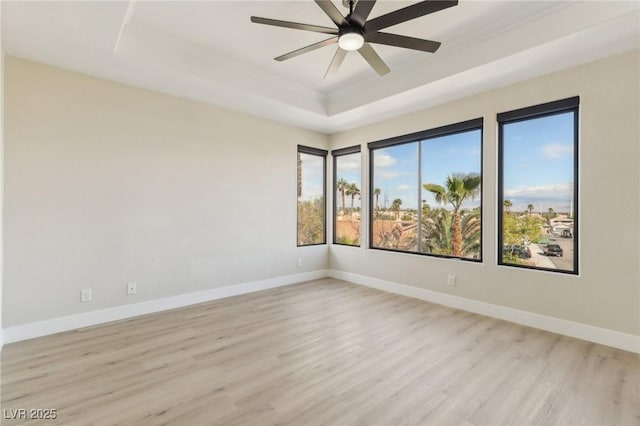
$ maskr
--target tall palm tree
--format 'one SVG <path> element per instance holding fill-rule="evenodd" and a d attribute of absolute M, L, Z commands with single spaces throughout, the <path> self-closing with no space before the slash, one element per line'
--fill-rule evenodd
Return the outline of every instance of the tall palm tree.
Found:
<path fill-rule="evenodd" d="M 551 224 L 551 219 L 555 218 L 554 209 L 550 207 L 548 210 L 548 212 L 547 219 L 549 224 Z"/>
<path fill-rule="evenodd" d="M 452 247 L 454 256 L 461 256 L 463 240 L 461 220 L 461 215 L 460 211 L 463 203 L 467 200 L 475 198 L 479 194 L 481 181 L 480 175 L 473 173 L 468 174 L 454 173 L 447 177 L 447 179 L 444 186 L 428 183 L 423 185 L 424 188 L 435 195 L 436 202 L 440 204 L 450 204 L 453 208 L 453 236 Z"/>
<path fill-rule="evenodd" d="M 379 210 L 379 197 L 381 194 L 381 190 L 380 188 L 376 188 L 374 189 L 375 201 L 375 206 L 376 210 Z"/>
<path fill-rule="evenodd" d="M 302 199 L 302 174 L 301 172 L 302 168 L 302 164 L 301 155 L 299 151 L 297 154 L 297 199 L 299 203 Z"/>
<path fill-rule="evenodd" d="M 341 195 L 342 207 L 342 213 L 344 216 L 346 207 L 345 204 L 345 193 L 347 188 L 349 184 L 348 183 L 345 179 L 342 178 L 337 181 L 337 188 Z"/>
<path fill-rule="evenodd" d="M 350 211 L 351 215 L 353 215 L 354 207 L 354 202 L 355 196 L 360 194 L 360 190 L 356 184 L 355 183 L 351 183 L 347 185 L 346 191 L 346 195 L 349 195 L 351 198 L 351 206 Z"/>
<path fill-rule="evenodd" d="M 504 200 L 504 204 L 505 210 L 508 214 L 510 211 L 511 206 L 512 208 L 512 203 L 511 201 L 507 199 L 508 200 Z"/>
<path fill-rule="evenodd" d="M 391 209 L 396 212 L 396 219 L 398 219 L 399 218 L 400 208 L 402 201 L 401 199 L 397 198 L 398 199 L 394 199 L 391 206 Z"/>
<path fill-rule="evenodd" d="M 528 204 L 527 209 L 529 213 L 529 215 L 531 215 L 534 208 L 533 204 Z"/>

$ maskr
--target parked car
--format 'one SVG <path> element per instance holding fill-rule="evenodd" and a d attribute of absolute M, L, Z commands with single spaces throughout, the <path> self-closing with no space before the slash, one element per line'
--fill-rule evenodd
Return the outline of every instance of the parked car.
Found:
<path fill-rule="evenodd" d="M 521 245 L 505 245 L 503 249 L 503 254 L 510 254 L 517 257 L 526 259 L 531 258 L 531 252 L 529 248 L 525 246 Z"/>
<path fill-rule="evenodd" d="M 544 254 L 547 256 L 555 256 L 562 257 L 563 255 L 563 249 L 557 244 L 547 244 L 543 249 Z"/>

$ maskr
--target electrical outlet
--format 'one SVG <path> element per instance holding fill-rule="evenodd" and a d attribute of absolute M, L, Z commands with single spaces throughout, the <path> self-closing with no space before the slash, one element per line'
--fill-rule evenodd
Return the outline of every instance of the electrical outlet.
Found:
<path fill-rule="evenodd" d="M 137 290 L 137 286 L 135 282 L 129 282 L 127 286 L 127 293 L 128 295 L 132 295 L 136 294 Z"/>
<path fill-rule="evenodd" d="M 302 258 L 298 258 L 297 263 L 298 267 L 301 267 L 303 264 L 303 260 Z"/>
<path fill-rule="evenodd" d="M 90 288 L 86 289 L 82 289 L 81 292 L 81 302 L 90 302 L 92 299 L 92 289 Z"/>
<path fill-rule="evenodd" d="M 449 275 L 448 277 L 447 284 L 448 286 L 455 287 L 456 285 L 456 277 L 453 275 Z"/>

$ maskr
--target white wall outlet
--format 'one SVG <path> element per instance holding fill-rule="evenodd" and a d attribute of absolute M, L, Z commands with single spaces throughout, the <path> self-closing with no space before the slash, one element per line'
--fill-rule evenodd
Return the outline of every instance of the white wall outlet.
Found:
<path fill-rule="evenodd" d="M 302 258 L 298 258 L 297 262 L 297 266 L 300 267 L 303 265 L 303 260 Z"/>
<path fill-rule="evenodd" d="M 137 286 L 135 282 L 129 282 L 127 286 L 127 293 L 128 295 L 132 295 L 136 294 L 137 290 Z"/>
<path fill-rule="evenodd" d="M 88 289 L 81 289 L 81 302 L 90 302 L 92 299 L 92 289 L 90 288 L 86 288 Z"/>
<path fill-rule="evenodd" d="M 451 287 L 455 287 L 456 285 L 456 277 L 453 275 L 449 275 L 447 281 L 447 285 Z"/>

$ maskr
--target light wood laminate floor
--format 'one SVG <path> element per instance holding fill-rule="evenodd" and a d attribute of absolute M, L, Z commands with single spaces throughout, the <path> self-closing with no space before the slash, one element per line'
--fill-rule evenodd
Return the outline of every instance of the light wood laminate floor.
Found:
<path fill-rule="evenodd" d="M 2 410 L 26 408 L 57 409 L 57 424 L 83 424 L 374 425 L 640 425 L 640 355 L 331 279 L 323 279 L 36 339 L 7 345 L 2 352 Z M 4 419 L 3 424 L 19 423 Z"/>

